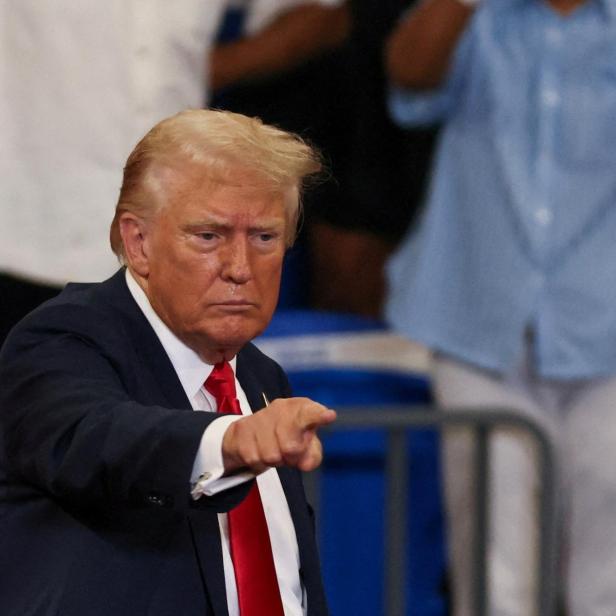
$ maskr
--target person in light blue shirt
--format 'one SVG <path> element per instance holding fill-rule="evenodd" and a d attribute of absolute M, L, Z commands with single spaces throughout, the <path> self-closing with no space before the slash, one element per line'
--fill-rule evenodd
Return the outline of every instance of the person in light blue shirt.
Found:
<path fill-rule="evenodd" d="M 393 327 L 435 350 L 434 390 L 441 406 L 514 407 L 540 423 L 550 433 L 560 458 L 563 577 L 563 596 L 570 616 L 616 615 L 616 535 L 613 531 L 616 503 L 616 359 L 616 1 L 603 0 L 425 0 L 402 20 L 388 42 L 388 70 L 397 89 L 391 93 L 391 115 L 406 127 L 443 122 L 426 212 L 417 229 L 409 234 L 389 264 L 389 296 L 385 312 Z M 527 616 L 532 613 L 535 533 L 533 490 L 538 479 L 525 440 L 499 433 L 494 446 L 493 518 L 490 529 L 490 615 Z M 466 573 L 471 539 L 468 529 L 468 441 L 447 438 L 445 457 L 450 526 L 456 616 L 473 614 Z"/>

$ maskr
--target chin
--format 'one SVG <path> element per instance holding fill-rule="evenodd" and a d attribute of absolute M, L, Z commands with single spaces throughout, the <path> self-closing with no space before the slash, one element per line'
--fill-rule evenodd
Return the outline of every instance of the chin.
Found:
<path fill-rule="evenodd" d="M 265 328 L 267 324 L 250 322 L 235 323 L 226 321 L 215 328 L 210 327 L 195 333 L 193 339 L 197 339 L 201 348 L 206 347 L 212 349 L 230 349 L 236 352 L 247 343 L 260 334 Z"/>

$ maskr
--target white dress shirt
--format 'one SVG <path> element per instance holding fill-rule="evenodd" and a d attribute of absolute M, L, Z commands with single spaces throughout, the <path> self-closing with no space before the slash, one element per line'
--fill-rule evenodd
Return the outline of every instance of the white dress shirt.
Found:
<path fill-rule="evenodd" d="M 295 532 L 287 502 L 276 469 L 271 469 L 257 476 L 258 484 L 271 541 L 275 567 L 278 579 L 285 616 L 303 616 L 306 612 L 306 596 L 299 577 L 299 554 Z M 130 273 L 126 269 L 126 279 L 130 292 L 152 327 L 169 357 L 187 396 L 194 410 L 216 412 L 216 400 L 203 386 L 213 368 L 175 336 L 152 309 L 147 297 Z M 247 472 L 223 478 L 222 441 L 225 430 L 231 422 L 239 420 L 239 417 L 221 417 L 210 425 L 205 431 L 195 461 L 189 486 L 187 477 L 187 492 L 191 485 L 193 498 L 215 494 L 255 476 Z M 229 616 L 239 616 L 236 584 L 230 552 L 227 514 L 219 514 L 223 559 Z M 236 389 L 243 415 L 250 415 L 252 411 L 245 394 L 236 378 Z M 233 358 L 230 363 L 235 373 L 237 358 Z"/>

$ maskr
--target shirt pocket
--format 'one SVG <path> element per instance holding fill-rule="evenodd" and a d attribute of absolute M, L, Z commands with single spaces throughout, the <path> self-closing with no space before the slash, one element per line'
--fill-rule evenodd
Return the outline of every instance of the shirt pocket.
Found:
<path fill-rule="evenodd" d="M 613 170 L 616 158 L 616 47 L 612 46 L 608 54 L 604 54 L 601 59 L 591 57 L 581 58 L 565 77 L 561 106 L 560 121 L 557 128 L 556 141 L 557 145 L 556 154 L 566 166 L 573 166 L 578 170 L 603 168 Z"/>

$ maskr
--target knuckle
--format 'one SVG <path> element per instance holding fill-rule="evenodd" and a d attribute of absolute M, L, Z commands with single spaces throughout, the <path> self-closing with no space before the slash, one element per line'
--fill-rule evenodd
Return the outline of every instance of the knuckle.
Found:
<path fill-rule="evenodd" d="M 250 424 L 246 421 L 250 417 L 245 417 L 239 420 L 232 423 L 230 427 L 234 430 L 236 436 L 240 441 L 244 441 L 247 437 L 250 431 Z"/>
<path fill-rule="evenodd" d="M 238 451 L 239 455 L 241 459 L 246 465 L 251 466 L 254 462 L 256 457 L 254 447 L 244 442 L 239 444 Z"/>
<path fill-rule="evenodd" d="M 245 457 L 245 462 L 248 467 L 252 469 L 257 469 L 261 467 L 263 463 L 260 457 L 253 452 L 251 452 Z"/>
<path fill-rule="evenodd" d="M 304 447 L 302 443 L 294 439 L 287 439 L 283 444 L 282 448 L 285 455 L 298 455 L 302 453 L 304 449 Z"/>
<path fill-rule="evenodd" d="M 273 452 L 268 452 L 263 455 L 263 462 L 268 466 L 279 466 L 282 464 L 283 460 L 280 452 L 276 452 L 272 451 Z"/>

